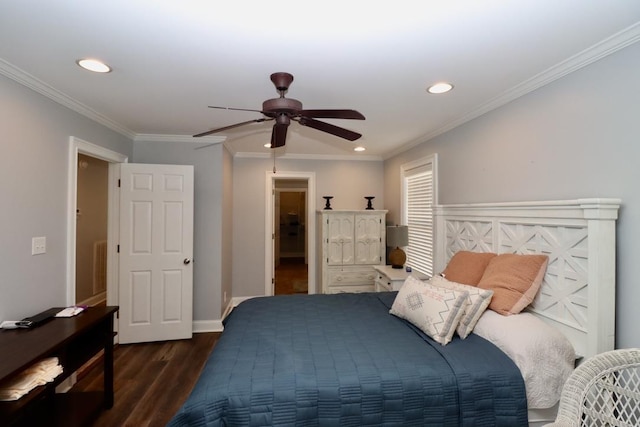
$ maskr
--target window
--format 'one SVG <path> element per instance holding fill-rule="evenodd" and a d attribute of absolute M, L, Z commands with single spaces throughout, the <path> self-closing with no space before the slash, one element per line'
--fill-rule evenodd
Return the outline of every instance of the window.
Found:
<path fill-rule="evenodd" d="M 436 185 L 437 155 L 435 154 L 402 165 L 401 170 L 402 192 L 402 221 L 408 226 L 409 236 L 409 244 L 406 249 L 407 259 L 406 264 L 414 269 L 430 276 L 433 274 L 433 256 L 434 234 L 433 206 L 437 203 Z"/>

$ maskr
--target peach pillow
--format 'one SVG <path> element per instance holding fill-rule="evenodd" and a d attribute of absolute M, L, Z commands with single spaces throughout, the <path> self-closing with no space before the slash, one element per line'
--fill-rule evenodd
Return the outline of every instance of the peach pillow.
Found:
<path fill-rule="evenodd" d="M 501 254 L 491 259 L 477 287 L 495 291 L 488 309 L 490 309 L 504 315 L 516 314 L 520 312 L 532 302 L 541 286 L 546 270 L 548 262 L 548 257 L 544 255 Z"/>
<path fill-rule="evenodd" d="M 466 251 L 458 251 L 451 259 L 442 274 L 447 280 L 463 284 L 476 286 L 479 282 L 488 264 L 498 254 L 492 253 L 482 253 Z"/>

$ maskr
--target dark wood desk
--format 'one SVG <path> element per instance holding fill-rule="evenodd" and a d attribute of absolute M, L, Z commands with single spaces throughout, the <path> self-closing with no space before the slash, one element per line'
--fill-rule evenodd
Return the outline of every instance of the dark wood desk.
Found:
<path fill-rule="evenodd" d="M 50 426 L 83 426 L 101 410 L 111 408 L 114 401 L 113 378 L 113 315 L 120 309 L 114 305 L 105 307 L 92 307 L 77 316 L 66 318 L 56 318 L 34 329 L 0 330 L 0 382 L 18 374 L 38 361 L 48 357 L 58 357 L 64 372 L 52 383 L 37 388 L 17 401 L 7 402 L 0 402 L 0 425 L 33 426 L 43 425 Z M 55 387 L 102 350 L 104 350 L 104 392 L 65 393 L 55 394 Z"/>

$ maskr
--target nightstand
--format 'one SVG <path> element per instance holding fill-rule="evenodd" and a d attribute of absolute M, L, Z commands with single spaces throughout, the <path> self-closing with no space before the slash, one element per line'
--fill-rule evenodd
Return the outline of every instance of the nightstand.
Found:
<path fill-rule="evenodd" d="M 417 271 L 408 272 L 404 269 L 395 269 L 390 265 L 377 265 L 372 267 L 376 270 L 375 289 L 376 292 L 391 291 L 398 291 L 401 287 L 408 276 L 412 275 L 420 280 L 426 280 L 430 277 Z"/>

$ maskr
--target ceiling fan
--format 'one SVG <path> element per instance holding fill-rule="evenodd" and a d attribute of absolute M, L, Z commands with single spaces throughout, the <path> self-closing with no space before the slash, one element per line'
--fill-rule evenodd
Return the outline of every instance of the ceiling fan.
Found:
<path fill-rule="evenodd" d="M 271 140 L 271 148 L 281 147 L 285 145 L 288 127 L 292 119 L 301 124 L 354 142 L 363 135 L 356 132 L 315 119 L 324 118 L 365 120 L 364 116 L 357 111 L 350 109 L 324 109 L 304 110 L 301 101 L 290 98 L 285 98 L 284 94 L 288 89 L 294 78 L 291 74 L 284 72 L 272 73 L 270 77 L 281 97 L 263 101 L 262 110 L 208 106 L 212 108 L 241 111 L 261 112 L 265 117 L 246 121 L 196 134 L 192 137 L 201 137 L 249 124 L 275 120 L 272 131 Z"/>

